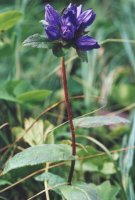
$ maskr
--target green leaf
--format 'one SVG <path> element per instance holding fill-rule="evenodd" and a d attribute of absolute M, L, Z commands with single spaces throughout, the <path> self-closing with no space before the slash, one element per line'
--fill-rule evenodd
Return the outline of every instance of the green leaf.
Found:
<path fill-rule="evenodd" d="M 18 96 L 23 93 L 25 92 L 29 92 L 29 91 L 33 90 L 33 88 L 29 81 L 27 80 L 11 80 L 5 83 L 7 84 L 4 85 L 4 89 L 9 93 L 15 95 L 13 96 Z"/>
<path fill-rule="evenodd" d="M 0 31 L 3 30 L 7 30 L 16 25 L 16 24 L 20 19 L 22 15 L 22 13 L 18 11 L 14 10 L 13 11 L 9 11 L 1 13 L 0 14 Z"/>
<path fill-rule="evenodd" d="M 29 36 L 25 41 L 24 39 L 23 46 L 31 47 L 42 48 L 48 48 L 48 47 L 47 43 L 50 41 L 43 35 L 41 35 L 37 33 L 36 34 Z"/>
<path fill-rule="evenodd" d="M 98 193 L 102 200 L 116 200 L 116 196 L 119 191 L 120 188 L 117 186 L 118 187 L 112 186 L 111 185 L 109 181 L 107 181 L 102 184 L 96 187 L 98 191 Z"/>
<path fill-rule="evenodd" d="M 40 181 L 42 182 L 47 181 L 48 185 L 51 187 L 58 184 L 67 182 L 61 177 L 52 173 L 48 172 L 45 172 L 35 177 L 35 180 Z"/>
<path fill-rule="evenodd" d="M 16 169 L 21 167 L 37 165 L 47 162 L 56 162 L 64 160 L 71 160 L 75 158 L 72 156 L 71 155 L 71 147 L 67 145 L 61 144 L 43 144 L 45 145 L 40 145 L 33 147 L 28 148 L 21 152 L 17 154 L 6 163 L 5 167 L 3 172 L 4 174 L 11 170 Z"/>
<path fill-rule="evenodd" d="M 122 84 L 118 84 L 113 87 L 112 94 L 112 98 L 121 105 L 126 106 L 134 103 L 135 101 L 135 86 L 133 84 L 129 84 L 121 83 Z"/>
<path fill-rule="evenodd" d="M 8 181 L 3 179 L 0 179 L 0 186 L 6 185 L 10 185 L 12 183 Z"/>
<path fill-rule="evenodd" d="M 17 101 L 15 97 L 7 92 L 6 90 L 0 88 L 0 100 L 4 100 L 8 101 L 15 102 Z"/>
<path fill-rule="evenodd" d="M 80 184 L 69 186 L 70 185 L 62 186 L 58 187 L 58 188 L 60 191 L 63 197 L 67 200 L 80 200 L 78 199 L 83 200 L 102 200 L 98 195 L 96 189 L 92 186 L 94 185 L 88 184 L 90 185 L 83 183 L 81 184 Z"/>
<path fill-rule="evenodd" d="M 51 91 L 47 90 L 31 90 L 33 91 L 23 93 L 18 96 L 17 95 L 17 99 L 21 102 L 29 102 L 27 103 L 32 102 L 37 102 L 45 100 L 45 98 L 47 98 L 51 93 Z"/>
<path fill-rule="evenodd" d="M 98 172 L 102 174 L 107 175 L 115 174 L 116 172 L 115 168 L 113 163 L 108 161 L 107 163 L 106 160 L 108 160 L 102 157 L 95 157 L 95 160 L 93 157 L 90 161 L 90 159 L 86 161 L 84 161 L 84 162 L 81 167 L 82 167 L 83 171 L 92 172 Z"/>
<path fill-rule="evenodd" d="M 78 53 L 79 59 L 80 57 L 82 61 L 87 62 L 88 62 L 87 53 L 86 51 L 81 51 L 77 50 L 77 55 Z"/>
<path fill-rule="evenodd" d="M 94 127 L 98 127 L 106 125 L 110 125 L 123 123 L 126 124 L 124 123 L 129 123 L 129 120 L 126 119 L 118 116 L 111 116 L 107 115 L 109 116 L 105 115 L 107 116 L 99 116 L 87 117 L 83 117 L 76 119 L 74 119 L 74 126 L 79 127 L 89 128 Z"/>
<path fill-rule="evenodd" d="M 104 152 L 98 151 L 94 148 L 92 147 L 87 147 L 86 150 L 80 150 L 78 153 L 78 157 L 81 158 L 85 157 L 90 156 L 90 158 L 84 159 L 81 163 L 79 162 L 75 162 L 77 163 L 76 165 L 76 169 L 79 170 L 80 170 L 80 166 L 83 171 L 94 172 L 99 172 L 106 175 L 113 174 L 116 172 L 114 164 L 106 154 L 104 155 L 101 154 Z M 116 156 L 115 154 L 114 156 Z"/>

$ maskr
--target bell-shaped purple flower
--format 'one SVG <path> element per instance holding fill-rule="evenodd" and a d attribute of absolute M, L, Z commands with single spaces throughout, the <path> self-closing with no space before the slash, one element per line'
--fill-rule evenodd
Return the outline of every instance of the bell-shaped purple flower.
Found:
<path fill-rule="evenodd" d="M 61 17 L 61 21 L 62 25 L 64 24 L 65 25 L 69 23 L 71 24 L 71 23 L 75 26 L 76 26 L 77 20 L 77 16 L 76 18 L 77 14 L 77 7 L 75 5 L 71 4 L 68 4 L 70 5 L 66 8 Z"/>
<path fill-rule="evenodd" d="M 77 49 L 77 50 L 86 51 L 92 50 L 92 49 L 100 47 L 96 40 L 93 38 L 89 36 L 85 35 L 85 28 L 92 24 L 96 16 L 96 15 L 92 9 L 89 9 L 85 11 L 82 10 L 82 5 L 76 6 L 78 5 L 70 3 L 66 9 L 60 14 L 50 5 L 48 3 L 45 7 L 45 20 L 42 21 L 45 29 L 46 34 L 49 40 L 57 40 L 61 48 L 67 47 L 71 47 L 71 46 Z"/>
<path fill-rule="evenodd" d="M 57 25 L 55 26 L 59 25 L 60 21 L 60 18 L 58 12 L 49 4 L 48 3 L 45 7 L 45 21 L 50 25 Z"/>
<path fill-rule="evenodd" d="M 88 51 L 94 49 L 96 49 L 100 47 L 96 40 L 93 38 L 89 36 L 85 35 L 86 36 L 82 36 L 76 40 L 76 45 L 77 49 L 81 50 L 82 51 Z"/>
<path fill-rule="evenodd" d="M 43 25 L 45 28 L 46 33 L 48 37 L 48 39 L 52 40 L 56 40 L 60 38 L 60 33 L 59 29 L 60 25 L 60 17 L 58 13 L 51 5 L 47 4 L 45 7 L 45 20 L 43 21 Z"/>
<path fill-rule="evenodd" d="M 78 18 L 78 26 L 84 29 L 85 28 L 92 24 L 96 16 L 96 15 L 92 9 L 88 9 L 90 10 L 87 10 L 81 13 Z"/>

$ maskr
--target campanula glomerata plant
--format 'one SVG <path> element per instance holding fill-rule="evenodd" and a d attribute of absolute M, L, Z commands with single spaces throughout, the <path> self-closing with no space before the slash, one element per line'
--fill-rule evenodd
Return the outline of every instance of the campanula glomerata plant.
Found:
<path fill-rule="evenodd" d="M 49 3 L 45 7 L 45 20 L 42 20 L 43 25 L 45 30 L 46 36 L 48 40 L 54 42 L 55 45 L 52 48 L 55 55 L 55 52 L 60 50 L 63 48 L 69 49 L 71 47 L 75 48 L 78 53 L 82 51 L 88 51 L 93 49 L 97 49 L 100 47 L 98 43 L 95 39 L 90 36 L 88 36 L 86 30 L 85 30 L 88 26 L 92 24 L 96 16 L 95 12 L 91 9 L 84 11 L 83 12 L 82 5 L 77 6 L 76 4 L 74 4 L 70 3 L 67 8 L 64 9 L 62 13 L 59 14 Z M 62 57 L 62 75 L 64 92 L 65 96 L 65 100 L 67 111 L 70 126 L 72 142 L 72 155 L 74 156 L 76 155 L 76 151 L 75 132 L 72 117 L 72 111 L 71 113 L 69 98 L 67 84 L 65 68 L 64 57 Z M 71 166 L 68 179 L 68 184 L 70 185 L 72 180 L 75 164 L 75 160 L 71 160 Z"/>
<path fill-rule="evenodd" d="M 42 142 L 38 143 L 38 127 L 36 131 L 36 141 L 29 142 L 29 137 L 20 136 L 26 138 L 25 139 L 31 147 L 24 149 L 7 162 L 3 171 L 3 174 L 15 169 L 23 167 L 38 165 L 38 166 L 42 165 L 43 169 L 39 171 L 44 173 L 34 177 L 36 181 L 43 181 L 44 183 L 45 189 L 27 200 L 30 200 L 45 192 L 46 198 L 44 199 L 50 200 L 49 194 L 48 190 L 54 190 L 57 185 L 56 193 L 61 196 L 63 200 L 72 200 L 76 199 L 80 200 L 84 200 L 88 199 L 93 200 L 107 200 L 102 191 L 106 188 L 107 196 L 113 193 L 117 194 L 119 192 L 119 188 L 113 189 L 108 181 L 98 186 L 93 184 L 79 183 L 73 181 L 74 171 L 78 168 L 82 170 L 80 161 L 83 157 L 91 155 L 92 150 L 90 145 L 88 150 L 81 144 L 76 142 L 77 131 L 77 127 L 86 128 L 122 123 L 128 123 L 128 120 L 118 117 L 105 116 L 83 117 L 73 119 L 68 90 L 67 81 L 65 62 L 65 54 L 70 48 L 74 48 L 79 56 L 83 61 L 87 61 L 87 51 L 89 51 L 100 48 L 98 41 L 90 35 L 87 29 L 95 21 L 96 14 L 91 8 L 84 10 L 82 5 L 70 3 L 61 13 L 56 10 L 48 3 L 45 7 L 45 15 L 44 20 L 41 20 L 43 28 L 43 35 L 35 34 L 29 37 L 24 41 L 23 45 L 33 47 L 51 49 L 54 55 L 61 58 L 61 74 L 65 99 L 65 102 L 71 136 L 71 142 L 67 143 L 54 144 L 54 138 L 48 142 L 46 139 L 51 132 L 53 134 L 54 129 L 46 133 L 45 138 L 43 133 L 41 134 Z M 120 181 L 121 179 L 120 175 L 112 156 L 106 147 L 96 139 L 88 136 L 78 135 L 83 138 L 88 139 L 100 148 L 107 154 L 109 161 L 113 164 Z M 64 178 L 49 172 L 48 173 L 49 168 L 53 168 L 53 163 L 58 162 L 55 166 L 61 166 L 60 160 L 69 169 L 69 161 L 70 163 L 70 168 L 68 173 L 68 177 Z M 43 112 L 44 114 L 53 108 L 63 102 L 63 100 L 59 103 L 53 104 Z M 39 118 L 39 117 L 22 133 L 27 134 L 32 127 Z M 124 192 L 124 188 L 121 183 L 121 189 L 123 193 L 123 199 L 126 200 L 126 196 Z M 22 99 L 29 98 L 28 92 L 26 96 L 22 96 Z M 76 160 L 80 162 L 78 166 L 76 165 Z M 44 125 L 42 125 L 42 132 L 44 132 Z M 33 96 L 37 96 L 35 92 Z M 80 181 L 82 177 L 76 181 Z M 2 192 L 6 190 L 7 189 L 3 189 Z"/>

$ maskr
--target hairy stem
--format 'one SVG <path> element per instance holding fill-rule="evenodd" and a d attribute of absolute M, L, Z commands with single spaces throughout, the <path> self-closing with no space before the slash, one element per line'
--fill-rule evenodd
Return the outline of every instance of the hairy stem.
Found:
<path fill-rule="evenodd" d="M 71 112 L 69 98 L 67 85 L 67 81 L 65 67 L 64 57 L 62 57 L 62 76 L 63 84 L 65 99 L 66 106 L 68 117 L 69 122 L 70 126 L 71 135 L 72 145 L 72 155 L 75 156 L 76 154 L 76 150 L 75 135 L 75 131 L 72 118 L 72 114 Z M 72 180 L 74 171 L 75 164 L 75 160 L 73 160 L 72 159 L 71 164 L 68 180 L 68 184 L 71 185 Z"/>

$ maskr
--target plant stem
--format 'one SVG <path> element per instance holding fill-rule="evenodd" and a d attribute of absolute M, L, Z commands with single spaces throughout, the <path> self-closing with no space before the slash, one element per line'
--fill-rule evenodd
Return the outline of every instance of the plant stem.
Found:
<path fill-rule="evenodd" d="M 62 76 L 63 84 L 65 99 L 66 106 L 68 117 L 69 122 L 70 126 L 71 135 L 72 145 L 72 155 L 75 156 L 76 154 L 76 148 L 75 135 L 75 131 L 72 118 L 72 114 L 71 112 L 69 98 L 67 85 L 67 81 L 65 67 L 64 57 L 62 57 Z M 75 160 L 72 160 L 71 163 L 70 171 L 69 174 L 68 179 L 68 183 L 70 186 L 72 181 L 74 170 L 75 164 Z"/>
<path fill-rule="evenodd" d="M 45 192 L 46 200 L 50 200 L 49 191 L 48 189 L 47 191 L 48 185 L 47 181 L 45 181 L 44 184 L 45 188 Z M 46 165 L 45 169 L 46 168 L 45 172 L 48 172 L 49 165 L 49 161 L 48 163 L 47 161 Z"/>

